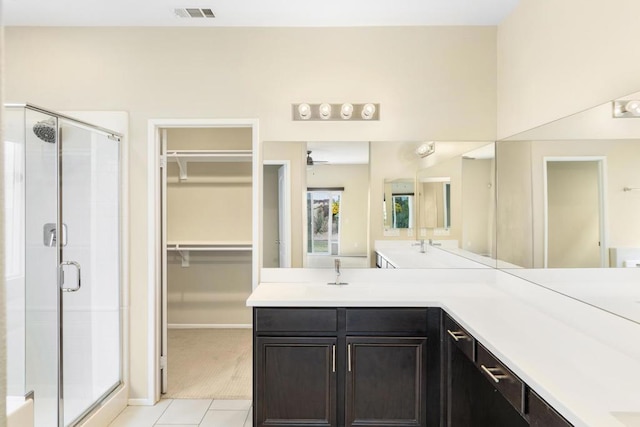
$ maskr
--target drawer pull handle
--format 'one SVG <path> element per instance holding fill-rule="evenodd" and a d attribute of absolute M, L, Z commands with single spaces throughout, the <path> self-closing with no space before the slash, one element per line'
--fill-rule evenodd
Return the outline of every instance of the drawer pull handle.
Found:
<path fill-rule="evenodd" d="M 481 369 L 496 383 L 499 383 L 501 379 L 505 379 L 509 378 L 509 376 L 503 373 L 501 369 L 497 367 L 489 368 L 488 368 L 484 365 L 480 365 Z"/>
<path fill-rule="evenodd" d="M 460 331 L 452 331 L 448 329 L 447 328 L 447 333 L 457 342 L 461 340 L 462 339 L 468 339 L 468 336 L 462 332 Z"/>
<path fill-rule="evenodd" d="M 335 373 L 336 371 L 336 346 L 334 345 L 332 345 L 332 372 Z"/>
<path fill-rule="evenodd" d="M 349 344 L 348 347 L 348 371 L 350 372 L 352 371 L 351 356 L 351 344 Z"/>

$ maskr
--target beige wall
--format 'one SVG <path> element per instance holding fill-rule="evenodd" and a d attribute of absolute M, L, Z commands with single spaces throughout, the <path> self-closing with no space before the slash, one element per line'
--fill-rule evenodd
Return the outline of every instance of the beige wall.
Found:
<path fill-rule="evenodd" d="M 6 28 L 5 65 L 5 102 L 27 101 L 57 110 L 113 110 L 130 112 L 130 217 L 131 387 L 131 398 L 148 398 L 147 381 L 148 303 L 147 296 L 149 255 L 147 251 L 147 120 L 153 118 L 232 118 L 255 117 L 260 120 L 260 140 L 288 141 L 327 140 L 361 140 L 494 139 L 496 118 L 496 27 L 324 28 L 320 29 L 216 28 L 42 28 Z M 291 103 L 302 102 L 376 102 L 381 104 L 380 122 L 331 123 L 291 121 Z M 55 52 L 54 60 L 42 61 L 41 51 Z"/>
<path fill-rule="evenodd" d="M 316 165 L 307 171 L 307 188 L 334 187 L 344 187 L 340 205 L 340 248 L 339 255 L 350 256 L 362 255 L 367 253 L 367 243 L 369 200 L 369 164 L 345 165 L 335 164 L 337 165 Z"/>
<path fill-rule="evenodd" d="M 640 46 L 632 41 L 637 40 L 637 18 L 640 14 L 640 3 L 636 0 L 521 0 L 512 14 L 499 25 L 497 38 L 498 58 L 498 137 L 502 138 L 594 106 L 607 101 L 640 90 Z"/>

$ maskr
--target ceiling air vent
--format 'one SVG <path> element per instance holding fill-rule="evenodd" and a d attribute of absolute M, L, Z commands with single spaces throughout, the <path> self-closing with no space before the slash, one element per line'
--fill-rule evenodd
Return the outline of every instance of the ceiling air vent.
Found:
<path fill-rule="evenodd" d="M 182 18 L 215 18 L 215 15 L 211 9 L 191 8 L 179 8 L 174 10 L 175 15 Z"/>

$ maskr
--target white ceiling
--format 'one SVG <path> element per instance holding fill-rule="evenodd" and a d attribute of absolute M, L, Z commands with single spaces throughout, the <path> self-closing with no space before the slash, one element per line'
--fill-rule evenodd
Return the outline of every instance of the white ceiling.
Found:
<path fill-rule="evenodd" d="M 423 25 L 496 25 L 506 17 L 520 0 L 4 0 L 3 21 L 6 26 L 209 26 L 213 27 L 244 26 L 274 27 L 287 26 L 298 27 L 317 26 L 400 26 Z M 175 8 L 209 8 L 215 13 L 216 18 L 179 18 L 174 13 Z"/>

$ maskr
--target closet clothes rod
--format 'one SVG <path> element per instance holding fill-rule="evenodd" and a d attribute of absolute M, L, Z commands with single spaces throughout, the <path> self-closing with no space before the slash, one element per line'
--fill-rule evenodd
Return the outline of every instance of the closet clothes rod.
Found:
<path fill-rule="evenodd" d="M 203 252 L 207 251 L 211 252 L 216 251 L 251 251 L 253 246 L 196 246 L 198 247 L 190 246 L 168 246 L 166 250 L 173 251 L 199 251 Z"/>
<path fill-rule="evenodd" d="M 233 242 L 223 243 L 224 242 L 216 243 L 201 243 L 189 242 L 179 243 L 167 242 L 167 250 L 174 251 L 250 251 L 254 248 L 252 242 L 247 242 L 237 243 Z"/>

